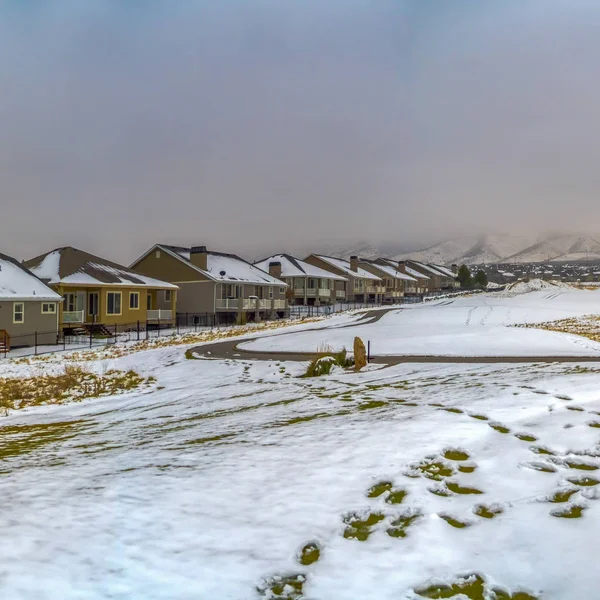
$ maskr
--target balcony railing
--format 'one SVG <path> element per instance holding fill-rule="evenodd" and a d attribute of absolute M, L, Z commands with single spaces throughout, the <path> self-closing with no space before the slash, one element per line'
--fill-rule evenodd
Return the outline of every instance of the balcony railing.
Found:
<path fill-rule="evenodd" d="M 376 287 L 374 286 L 366 286 L 365 289 L 366 293 L 376 293 Z"/>
<path fill-rule="evenodd" d="M 173 310 L 168 310 L 159 309 L 157 310 L 147 310 L 147 320 L 152 321 L 150 320 L 163 321 L 168 321 L 173 319 Z"/>
<path fill-rule="evenodd" d="M 85 315 L 85 311 L 64 311 L 62 319 L 63 323 L 72 324 L 77 324 L 84 323 Z"/>
<path fill-rule="evenodd" d="M 329 297 L 331 293 L 331 290 L 327 288 L 321 288 L 318 290 L 319 296 L 324 297 Z"/>
<path fill-rule="evenodd" d="M 336 297 L 339 298 L 343 298 L 347 295 L 346 294 L 344 290 L 337 290 L 336 293 Z"/>
<path fill-rule="evenodd" d="M 285 299 L 255 299 L 249 298 L 245 299 L 216 299 L 216 310 L 238 310 L 240 306 L 240 300 L 242 303 L 242 310 L 251 311 L 256 310 L 258 301 L 258 308 L 261 310 L 270 310 L 274 302 L 274 309 L 281 309 L 285 308 Z"/>

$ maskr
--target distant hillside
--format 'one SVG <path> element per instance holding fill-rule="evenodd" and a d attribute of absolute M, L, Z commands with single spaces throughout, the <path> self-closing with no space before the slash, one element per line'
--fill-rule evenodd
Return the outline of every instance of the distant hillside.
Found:
<path fill-rule="evenodd" d="M 432 263 L 450 265 L 455 263 L 472 265 L 490 263 L 562 262 L 587 260 L 594 261 L 600 260 L 600 235 L 576 234 L 554 234 L 550 235 L 500 235 L 470 236 L 447 240 L 423 249 L 408 252 L 392 244 L 377 245 L 364 243 L 342 248 L 329 250 L 330 254 L 347 258 L 353 254 L 368 258 L 379 256 L 391 257 L 396 260 L 411 259 Z"/>

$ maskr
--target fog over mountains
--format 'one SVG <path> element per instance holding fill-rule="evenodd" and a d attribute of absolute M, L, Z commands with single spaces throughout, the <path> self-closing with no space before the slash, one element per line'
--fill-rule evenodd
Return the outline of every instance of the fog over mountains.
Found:
<path fill-rule="evenodd" d="M 408 251 L 399 244 L 394 245 L 390 243 L 380 245 L 364 243 L 329 251 L 330 253 L 346 257 L 354 254 L 367 258 L 378 256 L 385 256 L 400 260 L 409 258 L 421 261 L 449 265 L 455 263 L 473 265 L 485 263 L 517 263 L 540 262 L 585 261 L 600 261 L 600 234 L 554 234 L 540 235 L 495 235 L 469 236 L 447 240 L 425 248 Z"/>

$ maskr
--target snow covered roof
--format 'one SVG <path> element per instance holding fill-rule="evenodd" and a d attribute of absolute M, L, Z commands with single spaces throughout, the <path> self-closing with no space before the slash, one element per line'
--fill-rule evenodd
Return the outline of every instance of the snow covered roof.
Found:
<path fill-rule="evenodd" d="M 115 286 L 124 286 L 166 289 L 179 289 L 176 285 L 142 275 L 126 267 L 69 246 L 57 249 L 28 261 L 25 264 L 35 275 L 50 285 Z"/>
<path fill-rule="evenodd" d="M 405 270 L 406 274 L 410 276 L 416 280 L 420 279 L 423 280 L 427 280 L 431 278 L 411 268 L 405 262 Z M 386 258 L 381 258 L 377 260 L 377 264 L 381 264 L 384 263 L 394 268 L 398 265 L 398 261 L 392 259 Z"/>
<path fill-rule="evenodd" d="M 315 254 L 314 256 L 319 259 L 340 270 L 349 276 L 353 277 L 378 281 L 381 281 L 381 278 L 359 267 L 356 272 L 351 269 L 350 262 L 344 259 Z"/>
<path fill-rule="evenodd" d="M 449 275 L 441 271 L 440 267 L 433 265 L 419 262 L 414 260 L 410 262 L 418 268 L 422 268 L 428 272 L 432 275 L 437 276 L 441 275 L 447 277 L 449 276 L 454 278 L 454 274 L 452 273 Z"/>
<path fill-rule="evenodd" d="M 151 251 L 157 248 L 163 249 L 184 262 L 189 266 L 214 281 L 228 283 L 246 283 L 262 285 L 276 285 L 282 287 L 288 285 L 273 277 L 257 266 L 253 265 L 236 255 L 211 251 L 207 251 L 207 269 L 203 270 L 191 262 L 191 249 L 189 248 L 159 244 L 152 248 Z"/>
<path fill-rule="evenodd" d="M 383 273 L 387 276 L 396 279 L 408 281 L 416 282 L 416 279 L 407 274 L 402 273 L 396 268 L 390 264 L 383 264 L 377 263 L 371 260 L 360 259 L 360 262 L 368 264 L 379 271 Z"/>
<path fill-rule="evenodd" d="M 281 277 L 306 277 L 337 280 L 340 281 L 347 281 L 347 279 L 334 273 L 325 270 L 287 254 L 276 254 L 253 264 L 261 269 L 268 272 L 270 262 L 280 262 L 282 270 Z"/>
<path fill-rule="evenodd" d="M 434 264 L 435 265 L 429 265 L 431 266 L 440 272 L 444 275 L 454 278 L 456 275 L 452 270 L 447 268 L 443 266 Z"/>
<path fill-rule="evenodd" d="M 7 301 L 60 301 L 61 297 L 53 291 L 46 285 L 42 281 L 16 260 L 3 254 L 0 254 L 0 300 Z"/>

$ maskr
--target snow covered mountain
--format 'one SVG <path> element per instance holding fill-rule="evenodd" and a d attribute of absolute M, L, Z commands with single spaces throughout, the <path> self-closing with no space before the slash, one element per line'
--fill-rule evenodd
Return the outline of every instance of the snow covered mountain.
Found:
<path fill-rule="evenodd" d="M 432 263 L 450 265 L 455 263 L 472 265 L 476 264 L 581 261 L 600 261 L 600 235 L 578 234 L 559 234 L 533 235 L 496 235 L 470 236 L 447 240 L 421 250 L 407 252 L 392 244 L 379 245 L 373 244 L 361 244 L 332 251 L 333 255 L 347 257 L 354 254 L 367 258 L 378 256 L 390 257 L 396 260 L 411 259 Z"/>

